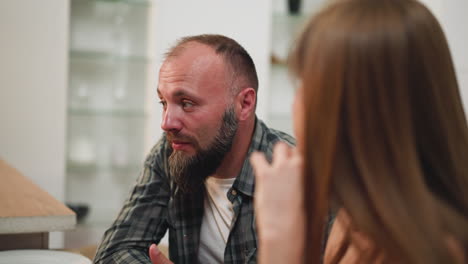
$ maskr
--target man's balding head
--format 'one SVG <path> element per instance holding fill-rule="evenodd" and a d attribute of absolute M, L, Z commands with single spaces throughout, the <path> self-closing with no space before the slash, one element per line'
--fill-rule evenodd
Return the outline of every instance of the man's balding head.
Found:
<path fill-rule="evenodd" d="M 192 44 L 197 43 L 205 45 L 211 48 L 218 55 L 222 58 L 226 66 L 226 71 L 229 73 L 228 84 L 233 94 L 236 94 L 245 88 L 253 88 L 257 93 L 258 89 L 258 79 L 255 66 L 253 60 L 244 48 L 234 40 L 225 36 L 210 34 L 191 36 L 182 38 L 166 53 L 165 60 L 166 61 L 179 56 Z"/>

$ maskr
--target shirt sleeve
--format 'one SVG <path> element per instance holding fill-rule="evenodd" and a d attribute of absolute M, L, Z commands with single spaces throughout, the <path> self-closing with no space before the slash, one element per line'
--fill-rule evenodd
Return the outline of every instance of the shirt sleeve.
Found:
<path fill-rule="evenodd" d="M 165 145 L 166 145 L 164 137 L 156 145 L 148 156 L 145 162 L 144 168 L 140 176 L 129 197 L 126 201 L 117 218 L 111 226 L 105 233 L 97 252 L 93 262 L 98 264 L 113 263 L 136 263 L 151 263 L 148 254 L 149 246 L 153 243 L 158 244 L 165 233 L 167 229 L 168 204 L 170 197 L 170 182 L 165 167 L 167 157 Z"/>

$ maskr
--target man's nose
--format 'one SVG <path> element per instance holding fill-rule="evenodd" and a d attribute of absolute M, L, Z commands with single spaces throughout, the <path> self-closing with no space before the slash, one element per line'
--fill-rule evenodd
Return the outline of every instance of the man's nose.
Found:
<path fill-rule="evenodd" d="M 179 132 L 182 128 L 182 123 L 179 116 L 178 116 L 176 112 L 168 109 L 163 113 L 163 116 L 161 124 L 161 128 L 166 132 L 171 132 L 175 133 Z"/>

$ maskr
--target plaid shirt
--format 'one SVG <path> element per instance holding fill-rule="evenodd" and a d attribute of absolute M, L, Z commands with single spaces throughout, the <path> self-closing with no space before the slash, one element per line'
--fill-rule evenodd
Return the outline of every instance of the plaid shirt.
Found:
<path fill-rule="evenodd" d="M 204 189 L 189 195 L 173 195 L 174 185 L 168 174 L 168 157 L 170 153 L 167 140 L 164 136 L 153 148 L 146 160 L 144 170 L 119 215 L 111 227 L 106 231 L 94 261 L 96 263 L 151 263 L 148 254 L 149 246 L 153 243 L 158 244 L 168 229 L 169 231 L 169 251 L 170 259 L 175 263 L 197 263 L 201 224 L 204 211 Z M 227 195 L 228 199 L 232 202 L 234 211 L 233 223 L 224 253 L 224 263 L 256 263 L 256 256 L 257 240 L 253 200 L 254 186 L 254 177 L 252 168 L 248 158 L 253 151 L 260 151 L 265 153 L 267 159 L 271 160 L 273 145 L 279 141 L 285 141 L 291 145 L 295 144 L 294 139 L 285 133 L 269 128 L 261 121 L 257 119 L 255 129 L 246 158 L 240 172 Z"/>

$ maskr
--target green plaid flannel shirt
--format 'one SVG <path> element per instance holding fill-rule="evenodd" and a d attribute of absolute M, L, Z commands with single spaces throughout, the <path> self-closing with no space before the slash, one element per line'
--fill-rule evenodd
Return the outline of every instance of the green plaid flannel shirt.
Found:
<path fill-rule="evenodd" d="M 173 193 L 174 186 L 168 174 L 168 157 L 170 153 L 167 140 L 164 136 L 154 147 L 146 159 L 144 169 L 125 204 L 114 223 L 105 233 L 94 260 L 95 263 L 151 263 L 148 254 L 148 248 L 153 243 L 158 244 L 168 229 L 169 231 L 169 257 L 175 263 L 198 263 L 198 251 L 203 210 L 204 189 L 189 195 L 181 196 Z M 254 174 L 250 163 L 246 157 L 240 172 L 227 195 L 228 199 L 232 202 L 234 211 L 233 223 L 224 253 L 224 263 L 256 263 L 256 256 L 257 240 L 253 200 L 254 186 Z M 247 157 L 254 151 L 261 151 L 271 160 L 273 145 L 279 141 L 284 141 L 292 145 L 296 144 L 294 139 L 285 133 L 269 128 L 257 118 L 255 129 L 248 152 Z"/>

